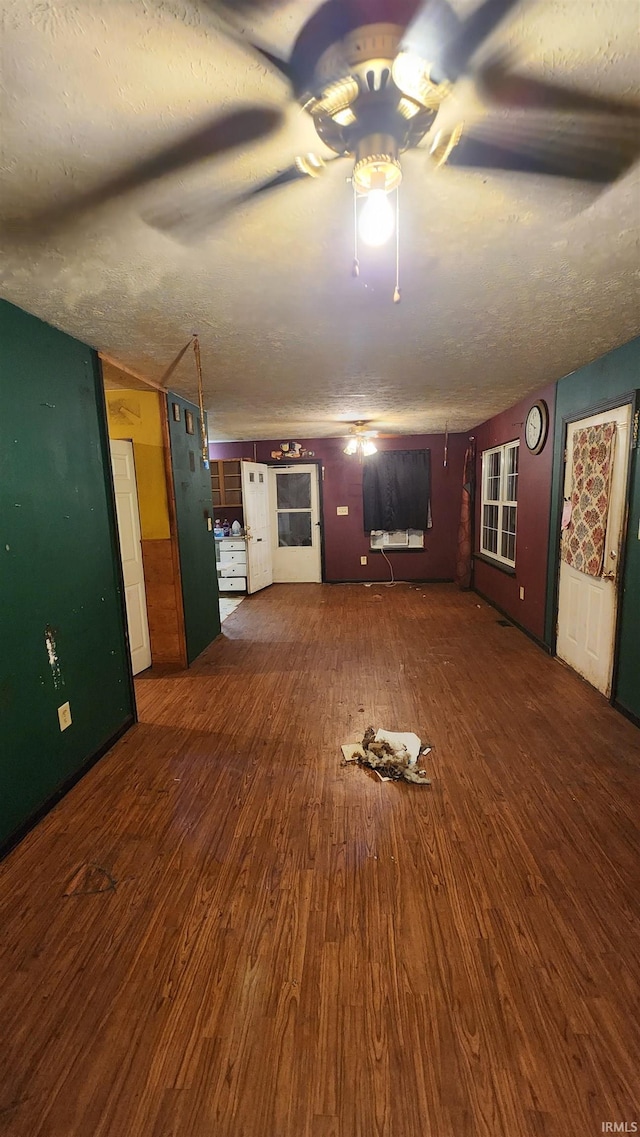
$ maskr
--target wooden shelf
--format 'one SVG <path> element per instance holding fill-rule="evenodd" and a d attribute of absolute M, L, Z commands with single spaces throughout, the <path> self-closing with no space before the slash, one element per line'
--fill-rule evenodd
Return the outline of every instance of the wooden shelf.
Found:
<path fill-rule="evenodd" d="M 240 460 L 212 460 L 210 464 L 212 492 L 213 507 L 242 507 L 242 487 L 241 464 Z"/>

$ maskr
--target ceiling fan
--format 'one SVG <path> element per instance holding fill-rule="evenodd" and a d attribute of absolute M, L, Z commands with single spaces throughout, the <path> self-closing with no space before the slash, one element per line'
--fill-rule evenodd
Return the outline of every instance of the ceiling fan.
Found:
<path fill-rule="evenodd" d="M 377 452 L 377 447 L 372 440 L 379 437 L 379 432 L 376 430 L 366 429 L 369 424 L 367 420 L 358 420 L 352 424 L 346 440 L 347 444 L 344 448 L 344 453 L 349 456 L 358 455 L 360 458 L 372 455 Z"/>
<path fill-rule="evenodd" d="M 364 203 L 358 224 L 361 237 L 369 244 L 381 244 L 393 234 L 395 218 L 388 196 L 402 183 L 402 153 L 426 141 L 431 166 L 477 167 L 574 178 L 600 183 L 612 182 L 630 166 L 640 152 L 640 109 L 633 104 L 602 98 L 519 74 L 510 55 L 501 53 L 474 67 L 476 53 L 521 0 L 481 0 L 463 21 L 446 0 L 326 0 L 301 29 L 288 60 L 257 44 L 248 44 L 289 83 L 292 94 L 313 120 L 318 137 L 337 159 L 351 159 L 355 198 Z M 312 153 L 296 157 L 290 167 L 213 208 L 199 198 L 170 207 L 148 219 L 158 227 L 188 239 L 233 207 L 288 184 L 321 176 L 328 161 Z M 480 122 L 469 126 L 462 120 L 438 127 L 439 113 L 462 76 L 470 74 L 491 109 Z M 225 10 L 225 0 L 206 0 L 210 8 Z M 260 0 L 245 0 L 244 9 L 260 7 Z"/>
<path fill-rule="evenodd" d="M 628 102 L 598 97 L 519 73 L 511 56 L 502 52 L 477 63 L 478 52 L 511 11 L 528 0 L 479 0 L 462 21 L 447 0 L 325 0 L 299 31 L 289 60 L 239 34 L 237 15 L 277 10 L 284 0 L 194 0 L 198 5 L 218 13 L 228 34 L 258 54 L 265 64 L 287 80 L 292 95 L 312 118 L 318 137 L 336 160 L 349 159 L 355 199 L 361 203 L 360 228 L 363 239 L 378 245 L 393 234 L 394 218 L 389 198 L 403 180 L 402 153 L 424 143 L 432 167 L 474 167 L 570 177 L 606 184 L 621 175 L 640 154 L 640 108 Z M 32 240 L 104 203 L 198 162 L 220 156 L 271 135 L 283 121 L 281 112 L 270 107 L 248 106 L 218 115 L 167 147 L 115 172 L 107 181 L 74 197 L 60 198 L 35 216 L 4 219 L 3 228 Z M 214 206 L 200 194 L 145 215 L 150 224 L 185 240 L 192 239 L 230 209 L 291 183 L 320 177 L 332 159 L 301 154 L 283 171 Z M 480 122 L 440 123 L 457 81 L 471 75 L 490 110 Z"/>

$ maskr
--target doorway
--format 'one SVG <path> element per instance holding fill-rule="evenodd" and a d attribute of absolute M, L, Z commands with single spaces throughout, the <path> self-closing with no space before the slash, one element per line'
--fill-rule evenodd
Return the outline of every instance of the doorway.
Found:
<path fill-rule="evenodd" d="M 602 567 L 599 575 L 592 575 L 561 557 L 560 563 L 556 654 L 606 696 L 611 694 L 619 590 L 618 586 L 626 500 L 631 404 L 626 404 L 568 424 L 567 429 L 564 492 L 565 504 L 571 500 L 574 471 L 573 453 L 576 439 L 590 428 L 608 424 L 615 424 L 611 445 L 611 461 L 608 492 L 608 509 L 605 516 L 604 551 Z M 582 524 L 585 532 L 589 526 Z"/>
<path fill-rule="evenodd" d="M 120 552 L 123 574 L 129 645 L 133 675 L 137 674 L 151 665 L 151 654 L 142 553 L 138 496 L 132 442 L 128 440 L 112 440 L 110 442 Z"/>
<path fill-rule="evenodd" d="M 273 574 L 273 583 L 284 583 L 321 582 L 322 576 L 318 466 L 314 464 L 297 465 L 270 467 L 269 480 Z"/>

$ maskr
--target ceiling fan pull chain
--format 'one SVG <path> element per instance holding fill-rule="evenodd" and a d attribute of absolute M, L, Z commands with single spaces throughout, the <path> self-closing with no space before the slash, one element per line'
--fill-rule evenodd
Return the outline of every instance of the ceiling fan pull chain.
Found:
<path fill-rule="evenodd" d="M 401 300 L 401 292 L 399 284 L 399 219 L 400 215 L 399 204 L 399 185 L 396 189 L 396 246 L 396 279 L 393 297 L 393 302 L 397 305 Z"/>
<path fill-rule="evenodd" d="M 354 257 L 352 269 L 352 276 L 355 278 L 359 277 L 360 273 L 360 267 L 358 255 L 358 236 L 357 213 L 357 193 L 355 185 L 355 182 L 352 182 L 353 188 L 354 216 Z"/>

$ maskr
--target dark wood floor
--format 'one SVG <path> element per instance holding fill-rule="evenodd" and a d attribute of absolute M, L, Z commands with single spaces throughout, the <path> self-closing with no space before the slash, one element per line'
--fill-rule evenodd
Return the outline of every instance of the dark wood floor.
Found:
<path fill-rule="evenodd" d="M 224 624 L 224 635 L 189 672 L 142 679 L 138 685 L 140 722 L 0 866 L 1 986 L 0 1131 L 15 1137 L 581 1137 L 602 1133 L 602 1122 L 639 1122 L 638 800 L 640 733 L 563 665 L 550 659 L 487 605 L 448 586 L 413 587 L 278 586 L 247 600 Z M 432 745 L 433 788 L 382 783 L 356 768 L 341 766 L 339 746 L 370 723 L 415 730 Z"/>

